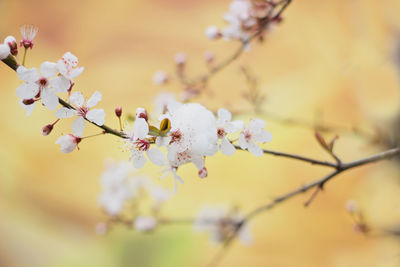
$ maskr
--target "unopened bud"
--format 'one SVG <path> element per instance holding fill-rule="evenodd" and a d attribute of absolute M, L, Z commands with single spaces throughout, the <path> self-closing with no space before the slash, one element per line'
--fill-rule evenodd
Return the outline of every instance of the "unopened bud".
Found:
<path fill-rule="evenodd" d="M 45 136 L 49 135 L 53 129 L 54 125 L 53 124 L 49 124 L 47 125 L 42 128 L 42 135 Z"/>
<path fill-rule="evenodd" d="M 211 40 L 215 40 L 219 39 L 222 35 L 219 29 L 217 28 L 219 27 L 213 26 L 209 26 L 205 31 L 205 35 Z"/>
<path fill-rule="evenodd" d="M 6 59 L 9 56 L 11 52 L 10 47 L 6 44 L 0 44 L 0 60 Z"/>
<path fill-rule="evenodd" d="M 28 99 L 25 99 L 21 102 L 25 105 L 30 105 L 34 103 L 36 101 L 32 98 Z"/>
<path fill-rule="evenodd" d="M 199 170 L 198 174 L 200 178 L 204 178 L 208 176 L 208 172 L 206 168 L 204 167 L 200 170 Z"/>
<path fill-rule="evenodd" d="M 118 107 L 116 108 L 115 109 L 115 113 L 118 118 L 120 118 L 122 114 L 122 107 Z"/>
<path fill-rule="evenodd" d="M 357 208 L 357 205 L 355 201 L 353 200 L 349 200 L 348 202 L 347 200 L 346 207 L 347 211 L 351 213 L 355 212 Z"/>
<path fill-rule="evenodd" d="M 137 108 L 136 113 L 136 118 L 142 118 L 146 120 L 147 121 L 148 121 L 148 117 L 147 112 L 144 108 Z"/>
<path fill-rule="evenodd" d="M 7 36 L 4 41 L 4 44 L 6 44 L 10 47 L 10 51 L 12 55 L 16 56 L 18 53 L 18 45 L 16 40 L 15 37 L 11 36 Z"/>
<path fill-rule="evenodd" d="M 206 52 L 205 50 L 204 57 L 207 64 L 211 64 L 214 60 L 215 58 L 215 54 L 211 51 L 207 50 Z"/>
<path fill-rule="evenodd" d="M 157 85 L 162 85 L 168 82 L 168 76 L 166 72 L 162 70 L 158 70 L 160 71 L 155 72 L 153 76 L 153 83 Z"/>
<path fill-rule="evenodd" d="M 175 53 L 174 60 L 177 65 L 184 65 L 186 63 L 187 59 L 187 57 L 185 53 L 181 52 L 180 52 L 176 54 Z"/>

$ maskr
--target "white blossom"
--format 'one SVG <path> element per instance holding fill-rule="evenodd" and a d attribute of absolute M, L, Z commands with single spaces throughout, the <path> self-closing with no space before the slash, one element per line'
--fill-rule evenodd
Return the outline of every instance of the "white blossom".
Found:
<path fill-rule="evenodd" d="M 25 49 L 30 48 L 32 49 L 33 45 L 33 41 L 38 31 L 38 28 L 32 25 L 23 25 L 20 29 L 21 34 L 22 36 L 21 45 L 25 47 Z"/>
<path fill-rule="evenodd" d="M 57 68 L 61 75 L 63 76 L 67 79 L 71 81 L 77 77 L 83 72 L 84 68 L 85 67 L 77 67 L 78 63 L 78 58 L 70 52 L 66 52 L 62 57 L 57 63 Z"/>
<path fill-rule="evenodd" d="M 132 169 L 130 164 L 123 162 L 119 163 L 109 162 L 106 166 L 106 168 L 101 177 L 100 181 L 102 189 L 102 192 L 99 197 L 99 203 L 102 208 L 111 216 L 116 216 L 120 214 L 126 201 L 133 196 L 133 192 L 128 179 L 129 174 Z"/>
<path fill-rule="evenodd" d="M 244 129 L 240 134 L 238 142 L 239 146 L 243 149 L 248 149 L 249 152 L 257 156 L 261 156 L 263 153 L 262 149 L 256 143 L 264 143 L 269 142 L 272 138 L 271 133 L 265 130 L 265 122 L 260 119 L 254 119 L 249 122 L 249 127 Z"/>
<path fill-rule="evenodd" d="M 240 222 L 241 223 L 244 217 L 240 214 L 236 212 L 233 212 L 225 206 L 204 206 L 198 213 L 195 220 L 194 225 L 194 230 L 201 232 L 205 232 L 209 234 L 212 241 L 217 243 L 221 243 L 225 241 L 232 233 L 236 231 L 236 228 Z M 237 233 L 238 237 L 242 244 L 247 245 L 251 245 L 252 238 L 250 230 L 247 223 L 242 225 Z"/>
<path fill-rule="evenodd" d="M 166 72 L 162 70 L 158 70 L 160 71 L 155 72 L 153 76 L 153 83 L 157 85 L 161 85 L 165 84 L 168 80 L 168 76 Z"/>
<path fill-rule="evenodd" d="M 154 101 L 154 111 L 155 117 L 159 117 L 160 115 L 172 112 L 178 108 L 183 104 L 179 102 L 178 102 L 174 94 L 165 92 L 161 92 L 163 93 L 158 94 Z"/>
<path fill-rule="evenodd" d="M 226 155 L 232 155 L 236 150 L 234 146 L 232 144 L 227 137 L 227 134 L 236 132 L 242 128 L 243 128 L 244 124 L 242 121 L 231 121 L 232 117 L 231 113 L 227 110 L 223 108 L 222 108 L 218 110 L 218 118 L 216 122 L 217 128 L 218 138 L 222 141 L 219 145 L 221 152 Z"/>
<path fill-rule="evenodd" d="M 83 95 L 79 92 L 74 92 L 70 97 L 71 104 L 75 104 L 76 110 L 64 107 L 60 109 L 55 112 L 56 117 L 61 118 L 70 118 L 76 115 L 77 116 L 76 120 L 72 124 L 72 130 L 82 137 L 85 127 L 85 119 L 89 120 L 97 125 L 102 126 L 105 122 L 105 113 L 103 109 L 93 109 L 94 106 L 101 100 L 102 96 L 98 91 L 95 91 L 92 96 L 88 99 L 86 104 Z"/>
<path fill-rule="evenodd" d="M 134 227 L 137 231 L 142 232 L 147 232 L 153 230 L 157 225 L 157 221 L 154 217 L 148 216 L 138 216 L 134 221 Z"/>
<path fill-rule="evenodd" d="M 205 31 L 205 35 L 211 40 L 215 40 L 219 38 L 220 36 L 221 38 L 221 34 L 219 28 L 215 26 L 209 26 Z"/>
<path fill-rule="evenodd" d="M 68 135 L 61 136 L 56 142 L 56 144 L 60 144 L 61 146 L 61 152 L 64 153 L 69 153 L 73 151 L 81 141 L 82 139 L 81 137 L 73 135 L 74 134 L 66 134 Z"/>
<path fill-rule="evenodd" d="M 155 164 L 159 165 L 163 165 L 165 161 L 165 156 L 161 151 L 156 148 L 150 148 L 150 141 L 146 138 L 149 132 L 149 128 L 148 124 L 145 119 L 141 118 L 137 118 L 134 123 L 133 128 L 133 133 L 130 134 L 130 138 L 127 141 L 130 147 L 131 153 L 130 159 L 131 159 L 135 168 L 142 168 L 146 162 L 146 158 L 144 156 L 144 152 L 146 152 L 148 158 Z"/>
<path fill-rule="evenodd" d="M 182 52 L 179 52 L 175 54 L 174 59 L 174 60 L 177 65 L 181 65 L 185 64 L 187 60 L 187 56 L 186 54 Z"/>
<path fill-rule="evenodd" d="M 51 62 L 43 62 L 40 68 L 41 75 L 35 68 L 28 69 L 23 66 L 18 66 L 17 73 L 19 78 L 25 82 L 17 88 L 17 96 L 22 99 L 26 99 L 41 98 L 42 102 L 48 109 L 52 110 L 57 107 L 59 102 L 56 93 L 62 93 L 67 91 L 70 85 L 70 82 L 62 76 L 56 76 L 57 73 L 56 64 Z"/>

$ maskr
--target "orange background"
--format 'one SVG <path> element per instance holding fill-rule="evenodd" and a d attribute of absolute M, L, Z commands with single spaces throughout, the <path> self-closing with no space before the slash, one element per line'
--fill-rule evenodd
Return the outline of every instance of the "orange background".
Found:
<path fill-rule="evenodd" d="M 90 139 L 81 144 L 81 151 L 63 155 L 54 143 L 59 136 L 70 131 L 70 123 L 62 122 L 48 138 L 41 135 L 41 128 L 55 119 L 54 114 L 38 106 L 29 119 L 20 105 L 14 91 L 21 82 L 3 63 L 0 67 L 0 213 L 0 266 L 75 266 L 204 266 L 217 251 L 218 246 L 210 246 L 206 236 L 194 233 L 191 226 L 166 226 L 151 234 L 138 234 L 121 226 L 106 236 L 96 236 L 93 225 L 105 218 L 97 204 L 97 196 L 100 191 L 99 180 L 105 158 L 128 159 L 128 154 L 120 150 L 121 142 L 111 136 Z M 209 88 L 212 95 L 204 95 L 198 101 L 211 108 L 224 106 L 234 110 L 250 111 L 242 119 L 252 118 L 251 107 L 240 97 L 247 86 L 239 66 L 248 66 L 259 79 L 261 88 L 267 98 L 263 109 L 283 117 L 300 118 L 312 122 L 317 110 L 322 111 L 324 123 L 350 128 L 355 125 L 371 130 L 373 125 L 389 122 L 399 110 L 399 73 L 393 61 L 393 50 L 400 37 L 400 2 L 396 0 L 377 0 L 295 1 L 284 14 L 285 22 L 270 33 L 263 44 L 256 44 L 236 62 L 224 70 L 211 81 Z M 180 50 L 189 55 L 189 74 L 204 72 L 203 54 L 206 49 L 216 51 L 218 61 L 233 52 L 237 44 L 223 41 L 211 42 L 204 35 L 205 28 L 212 24 L 223 26 L 222 14 L 228 10 L 229 1 L 135 0 L 91 1 L 0 0 L 0 38 L 12 34 L 19 38 L 19 26 L 25 23 L 37 25 L 39 30 L 34 49 L 29 51 L 27 65 L 39 67 L 42 61 L 57 61 L 67 50 L 77 55 L 85 71 L 77 80 L 76 88 L 89 97 L 96 89 L 104 95 L 99 105 L 107 111 L 106 123 L 114 127 L 118 125 L 112 111 L 119 105 L 132 114 L 138 106 L 151 107 L 153 99 L 160 90 L 151 80 L 153 73 L 161 68 L 173 73 L 173 55 Z M 220 266 L 400 266 L 399 241 L 377 235 L 368 237 L 352 232 L 352 221 L 344 206 L 348 199 L 356 199 L 370 226 L 378 230 L 393 226 L 400 222 L 400 206 L 399 169 L 387 162 L 347 172 L 330 183 L 309 208 L 302 208 L 309 195 L 300 196 L 251 221 L 254 244 L 247 248 L 235 242 Z M 209 175 L 207 179 L 199 179 L 194 167 L 183 167 L 179 172 L 186 182 L 166 207 L 165 213 L 174 217 L 190 217 L 204 204 L 237 204 L 246 212 L 281 194 L 326 174 L 328 170 L 299 162 L 265 156 L 258 158 L 241 151 L 229 158 L 220 154 L 207 160 Z M 315 141 L 311 130 L 283 125 L 263 117 L 275 139 L 264 147 L 330 160 Z M 343 134 L 336 147 L 337 153 L 347 162 L 379 151 L 362 138 L 349 134 Z M 143 171 L 157 179 L 160 175 L 159 169 L 149 164 Z M 174 83 L 163 89 L 179 93 L 179 85 Z M 172 178 L 159 182 L 172 189 Z M 97 129 L 90 125 L 86 133 L 96 133 Z"/>

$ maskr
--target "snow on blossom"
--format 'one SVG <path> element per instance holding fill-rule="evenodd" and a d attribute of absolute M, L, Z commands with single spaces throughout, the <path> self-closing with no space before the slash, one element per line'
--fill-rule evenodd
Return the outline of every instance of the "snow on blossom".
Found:
<path fill-rule="evenodd" d="M 222 141 L 219 145 L 220 149 L 222 153 L 229 156 L 233 154 L 234 153 L 236 149 L 235 148 L 232 144 L 227 137 L 227 134 L 236 132 L 237 131 L 241 129 L 244 125 L 243 121 L 231 121 L 232 117 L 231 113 L 227 110 L 223 108 L 222 108 L 218 110 L 218 118 L 216 122 L 217 128 L 218 138 Z"/>
<path fill-rule="evenodd" d="M 113 162 L 109 162 L 106 164 L 106 168 L 101 177 L 100 182 L 102 191 L 99 197 L 99 203 L 102 208 L 111 216 L 116 216 L 120 214 L 126 201 L 133 196 L 132 188 L 129 183 L 129 175 L 132 170 L 132 168 L 130 164 L 126 162 L 115 163 Z"/>
<path fill-rule="evenodd" d="M 18 46 L 16 38 L 13 36 L 7 36 L 4 40 L 4 44 L 8 45 L 10 49 L 10 53 L 15 56 L 18 54 Z M 1 59 L 1 55 L 0 57 Z"/>
<path fill-rule="evenodd" d="M 243 219 L 243 215 L 236 212 L 232 212 L 232 210 L 225 206 L 205 206 L 199 210 L 194 223 L 194 230 L 201 232 L 205 232 L 209 234 L 212 241 L 217 243 L 221 243 L 225 241 L 236 229 Z M 248 224 L 243 224 L 240 228 L 237 234 L 239 239 L 243 245 L 250 245 L 252 240 L 251 233 Z"/>
<path fill-rule="evenodd" d="M 98 91 L 95 91 L 92 96 L 88 99 L 86 104 L 83 95 L 79 92 L 74 92 L 70 97 L 71 103 L 75 105 L 76 109 L 72 109 L 63 107 L 55 112 L 56 117 L 60 119 L 65 118 L 70 118 L 76 115 L 77 116 L 76 120 L 72 124 L 72 130 L 82 137 L 85 127 L 85 119 L 89 120 L 99 126 L 102 126 L 105 122 L 105 113 L 103 109 L 91 109 L 101 100 L 102 96 Z"/>
<path fill-rule="evenodd" d="M 137 231 L 142 232 L 148 232 L 152 230 L 157 226 L 157 222 L 156 218 L 149 216 L 138 216 L 134 221 L 134 227 Z"/>
<path fill-rule="evenodd" d="M 151 144 L 150 141 L 146 138 L 149 132 L 149 126 L 145 119 L 140 117 L 135 120 L 133 127 L 133 132 L 129 134 L 130 138 L 126 141 L 130 147 L 131 152 L 130 159 L 135 167 L 136 168 L 142 168 L 146 162 L 146 158 L 143 156 L 145 151 L 150 161 L 157 165 L 164 165 L 165 160 L 165 156 L 161 151 L 156 148 L 150 148 Z"/>
<path fill-rule="evenodd" d="M 23 100 L 28 99 L 41 99 L 43 104 L 49 109 L 53 110 L 57 107 L 59 102 L 56 93 L 62 93 L 67 91 L 70 85 L 70 82 L 62 76 L 56 76 L 57 72 L 56 64 L 51 62 L 45 62 L 41 64 L 40 70 L 41 74 L 34 68 L 28 69 L 23 66 L 18 66 L 17 73 L 19 78 L 25 82 L 17 88 L 17 96 Z"/>
<path fill-rule="evenodd" d="M 6 59 L 10 54 L 11 52 L 9 45 L 5 44 L 0 44 L 0 60 Z"/>
<path fill-rule="evenodd" d="M 57 68 L 61 75 L 72 82 L 77 77 L 84 71 L 84 67 L 77 67 L 79 62 L 77 57 L 71 53 L 67 51 L 57 63 Z"/>
<path fill-rule="evenodd" d="M 272 137 L 271 133 L 265 130 L 265 122 L 260 119 L 254 119 L 250 121 L 248 128 L 243 129 L 243 130 L 240 134 L 238 142 L 239 146 L 243 149 L 247 149 L 248 151 L 256 156 L 260 156 L 263 155 L 263 150 L 256 144 L 258 143 L 262 144 L 271 141 Z"/>

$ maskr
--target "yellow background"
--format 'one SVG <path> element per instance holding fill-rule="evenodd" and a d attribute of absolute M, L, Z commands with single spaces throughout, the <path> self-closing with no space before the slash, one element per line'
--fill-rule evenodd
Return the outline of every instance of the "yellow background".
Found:
<path fill-rule="evenodd" d="M 15 73 L 2 64 L 0 71 L 0 266 L 49 266 L 54 267 L 79 266 L 204 266 L 218 250 L 218 246 L 210 246 L 206 236 L 194 233 L 191 226 L 166 226 L 151 234 L 138 234 L 121 226 L 106 236 L 97 236 L 94 232 L 95 223 L 106 219 L 97 204 L 97 196 L 100 191 L 99 180 L 105 158 L 128 159 L 128 154 L 120 150 L 121 142 L 112 136 L 89 139 L 81 144 L 81 149 L 65 156 L 54 143 L 59 136 L 70 131 L 70 121 L 60 123 L 49 137 L 41 136 L 41 128 L 55 119 L 54 114 L 38 106 L 28 119 L 14 92 L 20 82 Z M 260 86 L 267 98 L 264 109 L 280 116 L 299 118 L 312 122 L 317 110 L 322 111 L 324 123 L 350 128 L 355 125 L 371 130 L 372 126 L 390 121 L 399 110 L 399 77 L 392 56 L 396 41 L 400 40 L 400 1 L 396 0 L 308 0 L 294 1 L 284 16 L 284 23 L 270 32 L 263 44 L 256 44 L 236 62 L 211 79 L 209 93 L 198 100 L 211 108 L 224 106 L 234 110 L 251 111 L 251 107 L 240 97 L 247 86 L 238 68 L 247 65 L 259 79 Z M 204 72 L 203 54 L 206 49 L 216 51 L 218 61 L 233 52 L 238 44 L 223 41 L 211 42 L 204 35 L 205 28 L 212 24 L 223 26 L 222 14 L 228 10 L 229 1 L 197 0 L 137 0 L 91 1 L 0 0 L 0 38 L 12 34 L 19 38 L 19 26 L 26 23 L 37 25 L 39 30 L 34 49 L 29 51 L 27 65 L 39 67 L 42 61 L 57 61 L 67 50 L 77 55 L 85 71 L 76 81 L 75 89 L 89 96 L 96 90 L 104 94 L 99 106 L 105 108 L 107 125 L 118 127 L 112 110 L 119 105 L 132 114 L 138 106 L 150 107 L 160 88 L 152 84 L 152 74 L 161 68 L 173 73 L 173 55 L 180 50 L 189 55 L 189 74 Z M 302 207 L 309 195 L 300 196 L 251 221 L 254 243 L 250 248 L 235 242 L 220 266 L 400 266 L 400 253 L 398 241 L 378 234 L 367 237 L 352 231 L 353 222 L 344 207 L 347 199 L 355 199 L 364 213 L 367 221 L 376 231 L 400 224 L 400 205 L 399 171 L 395 164 L 386 162 L 347 172 L 330 183 L 309 208 Z M 204 204 L 237 204 L 246 212 L 285 192 L 326 174 L 328 170 L 299 162 L 265 156 L 258 158 L 241 151 L 228 158 L 220 154 L 207 160 L 209 175 L 207 179 L 199 179 L 194 168 L 186 166 L 179 171 L 186 183 L 166 206 L 165 214 L 177 217 L 190 217 Z M 315 141 L 311 130 L 277 123 L 264 117 L 275 139 L 264 147 L 330 160 Z M 335 150 L 347 162 L 379 151 L 364 139 L 343 133 Z M 160 173 L 158 168 L 148 165 L 143 172 L 153 174 L 156 180 Z M 179 84 L 174 83 L 163 89 L 180 92 Z M 172 177 L 159 183 L 172 189 Z M 89 126 L 86 133 L 97 133 L 97 128 Z M 248 119 L 255 116 L 249 112 L 243 118 Z"/>

